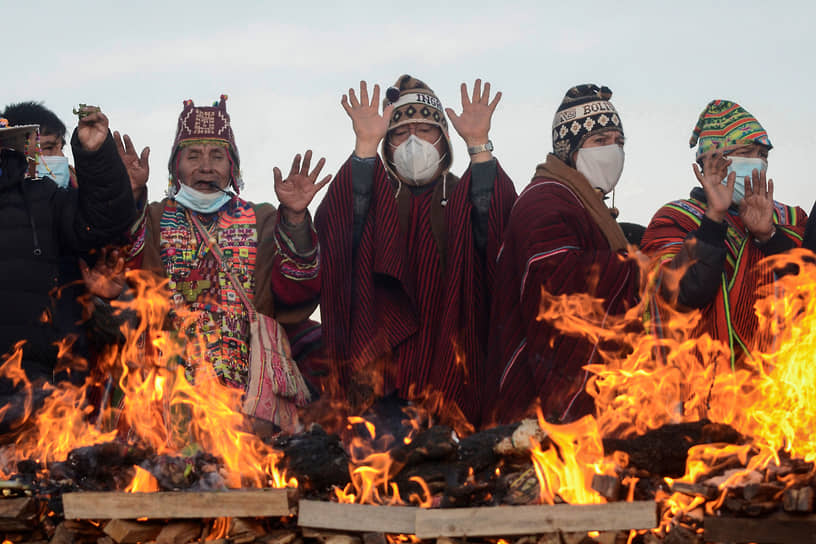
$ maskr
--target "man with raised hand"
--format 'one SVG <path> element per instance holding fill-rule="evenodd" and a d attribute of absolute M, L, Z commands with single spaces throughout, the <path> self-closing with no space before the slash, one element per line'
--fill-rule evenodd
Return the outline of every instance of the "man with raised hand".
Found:
<path fill-rule="evenodd" d="M 278 209 L 267 203 L 254 204 L 238 197 L 243 186 L 238 149 L 226 106 L 226 95 L 212 106 L 197 107 L 187 99 L 180 115 L 169 164 L 169 197 L 142 207 L 144 212 L 134 231 L 134 244 L 127 258 L 130 266 L 148 269 L 168 278 L 173 300 L 178 307 L 193 311 L 197 321 L 187 331 L 204 339 L 204 348 L 198 359 L 189 357 L 184 361 L 189 379 L 194 379 L 198 367 L 211 368 L 223 384 L 247 391 L 250 375 L 250 311 L 240 291 L 245 291 L 251 305 L 261 313 L 273 317 L 280 323 L 297 323 L 307 318 L 316 307 L 320 286 L 320 251 L 307 207 L 317 192 L 330 181 L 331 175 L 316 181 L 325 161 L 321 158 L 314 169 L 310 169 L 311 151 L 295 156 L 289 175 L 284 179 L 278 167 L 273 168 L 274 188 L 280 204 Z M 305 403 L 310 394 L 301 380 L 287 374 L 287 383 L 291 380 L 300 387 L 274 399 L 277 407 L 268 420 L 286 430 L 293 430 L 297 425 L 296 407 Z M 146 202 L 146 167 L 127 138 L 120 149 L 131 171 L 134 190 L 141 193 L 140 202 Z"/>
<path fill-rule="evenodd" d="M 381 114 L 379 109 L 380 89 L 376 84 L 369 101 L 367 84 L 361 81 L 359 97 L 352 88 L 340 103 L 351 118 L 356 140 L 353 154 L 343 166 L 315 215 L 324 256 L 321 312 L 326 353 L 340 379 L 343 393 L 359 390 L 360 383 L 372 387 L 376 395 L 395 393 L 405 400 L 440 393 L 447 407 L 462 413 L 472 424 L 479 424 L 479 394 L 483 380 L 491 286 L 495 260 L 507 215 L 516 195 L 513 185 L 492 154 L 493 146 L 488 137 L 492 116 L 501 95 L 490 98 L 490 83 L 474 82 L 472 95 L 461 85 L 462 113 L 443 108 L 439 99 L 425 83 L 405 74 L 387 91 Z M 452 149 L 445 112 L 468 147 L 470 164 L 460 179 L 451 173 Z"/>
<path fill-rule="evenodd" d="M 80 111 L 79 123 L 71 142 L 79 184 L 79 189 L 62 189 L 52 179 L 36 177 L 38 149 L 37 126 L 8 126 L 5 119 L 0 120 L 0 272 L 0 353 L 7 354 L 22 339 L 22 367 L 31 381 L 52 381 L 59 350 L 56 344 L 68 335 L 52 317 L 53 305 L 51 292 L 60 287 L 59 262 L 64 256 L 79 256 L 117 240 L 126 233 L 136 214 L 128 177 L 108 128 L 108 118 L 96 108 L 87 108 Z M 3 382 L 2 393 L 8 394 L 15 389 L 10 383 Z"/>
<path fill-rule="evenodd" d="M 701 112 L 690 141 L 690 147 L 697 147 L 694 173 L 701 186 L 693 189 L 688 199 L 671 202 L 660 209 L 653 217 L 644 236 L 641 247 L 663 269 L 653 293 L 684 310 L 697 309 L 703 313 L 696 331 L 697 335 L 706 333 L 729 348 L 732 367 L 752 349 L 769 345 L 769 338 L 757 338 L 758 319 L 753 308 L 761 285 L 770 285 L 774 280 L 775 271 L 763 259 L 801 245 L 807 216 L 801 208 L 788 206 L 773 200 L 774 183 L 767 176 L 768 158 L 772 145 L 765 130 L 755 117 L 735 102 L 715 99 Z M 654 297 L 648 321 L 657 333 L 663 332 L 660 306 Z M 667 277 L 664 272 L 680 270 L 680 278 L 675 271 Z"/>

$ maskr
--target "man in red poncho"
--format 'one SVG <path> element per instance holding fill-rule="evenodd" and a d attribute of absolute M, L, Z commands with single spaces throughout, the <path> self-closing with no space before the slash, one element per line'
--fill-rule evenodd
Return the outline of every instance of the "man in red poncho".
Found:
<path fill-rule="evenodd" d="M 762 259 L 802 245 L 802 236 L 807 219 L 803 209 L 773 201 L 773 180 L 766 180 L 768 154 L 772 147 L 768 135 L 756 118 L 738 104 L 725 100 L 714 100 L 708 104 L 700 116 L 690 141 L 691 148 L 697 145 L 695 174 L 702 187 L 693 188 L 688 199 L 671 202 L 656 212 L 644 235 L 641 248 L 663 268 L 654 292 L 682 310 L 699 309 L 703 314 L 694 334 L 708 334 L 729 348 L 732 369 L 752 349 L 770 347 L 770 338 L 758 338 L 758 320 L 753 306 L 760 296 L 760 286 L 772 284 L 777 272 Z M 659 305 L 650 304 L 649 323 L 658 334 L 668 335 Z M 661 274 L 668 270 L 680 270 L 682 274 L 678 281 L 670 281 Z"/>
<path fill-rule="evenodd" d="M 365 82 L 361 83 L 359 100 L 352 88 L 341 103 L 352 120 L 356 138 L 354 153 L 339 171 L 315 217 L 323 257 L 321 307 L 325 348 L 345 393 L 362 381 L 374 379 L 377 394 L 395 393 L 405 400 L 432 392 L 441 393 L 449 407 L 456 405 L 473 424 L 479 423 L 479 392 L 483 378 L 493 268 L 505 222 L 516 195 L 513 185 L 491 153 L 493 147 L 487 136 L 500 93 L 491 101 L 489 84 L 476 80 L 471 98 L 462 83 L 462 114 L 444 109 L 434 92 L 421 81 L 405 74 L 388 90 L 382 116 L 379 112 L 379 87 L 375 85 L 370 102 Z M 452 149 L 445 112 L 468 147 L 472 162 L 460 179 L 450 173 Z M 382 140 L 382 156 L 376 153 Z"/>
<path fill-rule="evenodd" d="M 485 418 L 490 421 L 510 422 L 530 413 L 538 401 L 546 418 L 557 422 L 574 420 L 593 411 L 592 398 L 584 391 L 588 374 L 582 367 L 600 360 L 596 345 L 582 337 L 565 334 L 547 322 L 537 320 L 541 308 L 542 290 L 553 295 L 588 294 L 603 300 L 606 313 L 621 313 L 636 300 L 638 281 L 637 263 L 626 258 L 627 239 L 603 199 L 612 191 L 622 172 L 624 139 L 621 121 L 610 100 L 612 92 L 607 88 L 586 84 L 570 88 L 556 114 L 553 125 L 553 152 L 537 167 L 535 176 L 519 197 L 512 210 L 497 267 L 497 280 L 491 317 L 493 330 L 489 352 L 487 389 L 483 398 L 493 400 L 484 404 Z"/>

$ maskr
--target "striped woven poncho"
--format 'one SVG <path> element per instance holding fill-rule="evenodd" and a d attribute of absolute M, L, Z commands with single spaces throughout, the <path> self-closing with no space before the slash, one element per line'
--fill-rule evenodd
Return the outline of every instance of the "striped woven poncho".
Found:
<path fill-rule="evenodd" d="M 800 245 L 807 218 L 803 209 L 775 202 L 773 219 L 777 232 L 772 241 L 763 246 L 757 243 L 746 229 L 734 205 L 725 218 L 725 260 L 722 264 L 722 272 L 718 279 L 718 287 L 710 286 L 709 292 L 716 292 L 710 300 L 697 303 L 702 315 L 694 333 L 695 337 L 707 333 L 714 339 L 722 342 L 730 350 L 731 368 L 735 367 L 749 350 L 759 348 L 766 349 L 771 346 L 772 338 L 758 338 L 758 320 L 753 307 L 760 295 L 762 286 L 773 284 L 775 271 L 763 259 L 772 254 Z M 699 188 L 694 188 L 689 199 L 674 201 L 662 207 L 654 216 L 643 237 L 641 249 L 661 266 L 676 266 L 684 251 L 695 251 L 686 241 L 693 239 L 696 244 L 702 243 L 698 236 L 706 209 L 705 193 Z M 672 334 L 662 329 L 665 319 L 658 304 L 651 303 L 646 318 L 651 328 L 659 334 Z M 693 264 L 684 274 L 680 289 L 692 290 L 696 287 L 694 274 Z M 659 283 L 652 286 L 654 290 L 652 300 L 656 302 L 658 296 L 666 296 Z M 696 262 L 692 253 L 690 262 Z"/>
<path fill-rule="evenodd" d="M 374 166 L 370 205 L 362 229 L 358 248 L 353 243 L 352 158 L 339 170 L 315 217 L 322 255 L 321 314 L 325 349 L 345 394 L 360 380 L 368 379 L 380 385 L 382 394 L 394 393 L 407 400 L 429 391 L 439 392 L 451 407 L 457 407 L 473 423 L 477 425 L 488 331 L 489 299 L 496 256 L 504 226 L 516 194 L 510 179 L 497 164 L 487 224 L 487 242 L 484 254 L 475 247 L 470 168 L 448 194 L 446 205 L 439 209 L 438 187 L 406 198 L 406 224 L 402 224 L 394 185 L 378 157 Z M 440 213 L 446 235 L 441 238 L 434 233 L 434 213 Z M 403 186 L 403 198 L 411 193 Z"/>

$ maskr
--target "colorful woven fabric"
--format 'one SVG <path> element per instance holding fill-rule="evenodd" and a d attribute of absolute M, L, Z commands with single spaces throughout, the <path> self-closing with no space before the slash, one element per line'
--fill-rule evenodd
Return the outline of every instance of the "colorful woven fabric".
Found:
<path fill-rule="evenodd" d="M 760 296 L 762 286 L 772 285 L 774 273 L 764 254 L 745 227 L 737 211 L 733 207 L 725 217 L 727 228 L 725 239 L 726 259 L 718 292 L 711 303 L 701 309 L 702 314 L 694 336 L 708 334 L 729 348 L 732 367 L 752 349 L 767 348 L 772 339 L 757 337 L 759 327 L 753 304 Z M 707 207 L 699 191 L 692 192 L 692 198 L 671 202 L 657 212 L 648 227 L 641 244 L 642 251 L 660 265 L 668 266 L 673 258 L 680 253 L 687 238 L 699 229 Z M 799 245 L 807 218 L 803 210 L 774 201 L 773 222 L 778 230 Z M 660 285 L 653 285 L 652 302 L 645 317 L 650 328 L 659 334 L 667 317 L 662 316 L 656 300 Z"/>
<path fill-rule="evenodd" d="M 591 84 L 583 84 L 572 87 L 568 90 L 554 117 L 552 128 L 553 133 L 553 153 L 569 166 L 575 167 L 571 160 L 572 154 L 579 149 L 590 133 L 612 130 L 617 130 L 623 133 L 622 123 L 614 107 L 609 100 L 613 93 L 608 87 Z"/>
<path fill-rule="evenodd" d="M 765 130 L 755 117 L 737 103 L 725 100 L 714 100 L 707 105 L 700 115 L 689 142 L 690 147 L 697 146 L 696 156 L 698 159 L 703 155 L 715 149 L 720 149 L 752 143 L 758 143 L 771 149 L 772 145 Z"/>
<path fill-rule="evenodd" d="M 249 315 L 225 272 L 219 270 L 215 260 L 209 254 L 208 246 L 195 231 L 188 214 L 193 213 L 169 200 L 161 219 L 161 257 L 170 281 L 168 287 L 173 290 L 174 303 L 199 313 L 196 324 L 187 330 L 187 335 L 204 339 L 204 349 L 199 358 L 190 359 L 211 364 L 217 374 L 227 385 L 242 388 L 247 384 L 248 359 Z M 254 291 L 254 271 L 256 259 L 257 237 L 255 212 L 250 204 L 235 197 L 218 215 L 198 216 L 202 223 L 208 217 L 215 220 L 207 227 L 222 250 L 224 259 L 250 296 Z M 194 369 L 191 363 L 184 362 L 188 365 L 188 379 L 192 379 Z"/>

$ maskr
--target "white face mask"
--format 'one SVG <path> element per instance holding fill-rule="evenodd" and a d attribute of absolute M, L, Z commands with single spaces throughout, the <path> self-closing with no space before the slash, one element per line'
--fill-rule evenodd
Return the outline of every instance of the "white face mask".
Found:
<path fill-rule="evenodd" d="M 757 158 L 734 156 L 729 156 L 731 163 L 728 167 L 727 174 L 722 183 L 727 185 L 727 179 L 731 172 L 735 172 L 736 176 L 732 198 L 732 204 L 739 205 L 744 198 L 745 192 L 745 183 L 744 185 L 745 176 L 752 180 L 752 173 L 755 169 L 760 173 L 767 170 L 767 161 L 761 158 Z"/>
<path fill-rule="evenodd" d="M 54 181 L 60 188 L 67 188 L 70 183 L 70 170 L 67 157 L 63 156 L 50 156 L 40 155 L 37 167 L 37 175 L 40 177 L 48 177 Z"/>
<path fill-rule="evenodd" d="M 174 197 L 176 201 L 185 207 L 200 213 L 213 213 L 217 211 L 227 202 L 232 198 L 232 194 L 225 192 L 218 191 L 207 193 L 196 190 L 189 186 L 181 183 L 179 189 Z"/>
<path fill-rule="evenodd" d="M 398 174 L 408 183 L 416 185 L 424 185 L 432 180 L 442 159 L 435 146 L 440 141 L 442 136 L 433 144 L 411 134 L 407 140 L 396 147 L 393 153 L 394 165 Z"/>
<path fill-rule="evenodd" d="M 622 173 L 625 157 L 623 147 L 618 144 L 611 144 L 605 146 L 582 148 L 577 152 L 576 169 L 584 175 L 593 187 L 600 189 L 605 194 L 611 192 L 618 182 Z"/>

